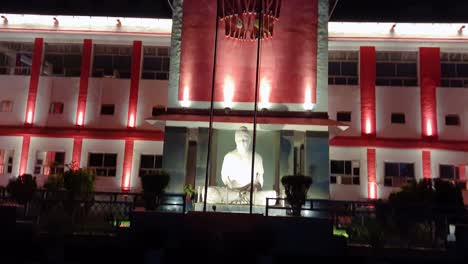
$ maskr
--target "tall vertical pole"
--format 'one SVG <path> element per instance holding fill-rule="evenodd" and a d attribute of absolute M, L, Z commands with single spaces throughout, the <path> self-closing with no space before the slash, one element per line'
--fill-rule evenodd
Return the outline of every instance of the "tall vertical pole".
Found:
<path fill-rule="evenodd" d="M 208 183 L 210 170 L 211 146 L 213 130 L 212 125 L 213 121 L 214 107 L 215 85 L 216 60 L 217 58 L 217 47 L 218 25 L 218 10 L 219 0 L 217 0 L 216 9 L 215 24 L 215 28 L 214 59 L 212 75 L 212 84 L 210 108 L 209 127 L 208 145 L 207 156 L 206 168 L 205 183 L 203 207 L 203 212 L 206 212 L 207 201 L 207 197 Z"/>
<path fill-rule="evenodd" d="M 263 13 L 262 15 L 263 8 L 262 3 L 264 2 L 260 0 L 260 9 L 258 13 L 259 19 L 259 30 L 257 46 L 257 54 L 256 71 L 255 92 L 254 111 L 253 130 L 252 153 L 251 179 L 250 194 L 250 202 L 249 213 L 252 214 L 253 212 L 253 198 L 254 186 L 255 166 L 254 168 L 255 160 L 256 136 L 257 115 L 258 109 L 258 89 L 259 79 L 260 55 L 260 51 L 261 41 L 263 34 Z"/>

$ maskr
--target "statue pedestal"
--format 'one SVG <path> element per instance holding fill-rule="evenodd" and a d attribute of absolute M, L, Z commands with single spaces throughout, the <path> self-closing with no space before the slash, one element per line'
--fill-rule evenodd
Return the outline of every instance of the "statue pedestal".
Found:
<path fill-rule="evenodd" d="M 242 205 L 249 204 L 250 198 L 250 191 L 240 191 L 228 189 L 227 187 L 210 186 L 208 188 L 206 201 L 210 204 L 219 204 Z M 276 191 L 271 190 L 269 191 L 257 191 L 253 193 L 253 204 L 255 205 L 266 206 L 266 198 L 276 198 L 277 196 Z M 269 205 L 274 205 L 276 200 L 271 200 Z"/>

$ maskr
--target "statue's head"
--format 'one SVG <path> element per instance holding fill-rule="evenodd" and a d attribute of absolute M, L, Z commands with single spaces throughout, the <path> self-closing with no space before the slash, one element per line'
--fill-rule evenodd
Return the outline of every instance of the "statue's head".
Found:
<path fill-rule="evenodd" d="M 251 137 L 249 133 L 247 128 L 245 126 L 241 126 L 235 133 L 235 137 L 236 147 L 239 152 L 248 152 L 250 147 L 251 141 Z"/>

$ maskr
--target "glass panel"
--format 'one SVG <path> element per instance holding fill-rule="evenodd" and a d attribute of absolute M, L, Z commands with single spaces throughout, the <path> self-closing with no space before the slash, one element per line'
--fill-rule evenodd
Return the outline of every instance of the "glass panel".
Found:
<path fill-rule="evenodd" d="M 351 161 L 345 161 L 345 174 L 347 175 L 351 175 Z"/>
<path fill-rule="evenodd" d="M 385 163 L 385 177 L 391 176 L 395 176 L 398 177 L 399 175 L 399 164 L 397 163 Z"/>
<path fill-rule="evenodd" d="M 441 165 L 439 166 L 440 174 L 440 178 L 447 179 L 454 179 L 455 175 L 454 174 L 454 166 L 450 165 Z"/>
<path fill-rule="evenodd" d="M 103 165 L 103 154 L 91 153 L 89 156 L 89 162 L 88 166 L 91 167 L 98 167 Z"/>
<path fill-rule="evenodd" d="M 332 160 L 330 162 L 330 170 L 332 174 L 344 174 L 344 161 L 340 161 Z"/>
<path fill-rule="evenodd" d="M 107 167 L 116 167 L 117 163 L 117 154 L 105 154 L 104 157 L 104 166 Z"/>
<path fill-rule="evenodd" d="M 152 155 L 141 155 L 140 168 L 154 168 L 154 158 L 156 158 Z"/>

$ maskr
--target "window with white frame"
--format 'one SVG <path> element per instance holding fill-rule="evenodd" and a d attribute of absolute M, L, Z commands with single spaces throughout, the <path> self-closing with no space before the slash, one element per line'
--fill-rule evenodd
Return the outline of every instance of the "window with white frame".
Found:
<path fill-rule="evenodd" d="M 333 184 L 360 185 L 360 161 L 342 160 L 330 160 L 330 183 Z"/>
<path fill-rule="evenodd" d="M 62 114 L 63 112 L 64 107 L 64 103 L 60 102 L 52 102 L 50 105 L 49 109 L 49 113 L 52 114 Z"/>
<path fill-rule="evenodd" d="M 384 167 L 384 186 L 395 187 L 400 187 L 406 184 L 411 181 L 415 180 L 414 163 L 390 162 L 385 162 Z"/>
<path fill-rule="evenodd" d="M 95 172 L 96 176 L 112 177 L 116 177 L 117 159 L 117 154 L 111 153 L 89 153 L 88 167 Z"/>
<path fill-rule="evenodd" d="M 34 168 L 34 174 L 39 175 L 53 175 L 62 174 L 65 169 L 65 152 L 45 151 L 39 151 L 36 156 L 36 162 Z"/>
<path fill-rule="evenodd" d="M 162 169 L 162 155 L 141 155 L 140 161 L 139 176 L 140 176 L 147 174 L 151 174 L 156 172 Z"/>
<path fill-rule="evenodd" d="M 13 173 L 12 172 L 13 162 L 13 150 L 10 150 L 0 149 L 0 175 L 9 174 Z"/>
<path fill-rule="evenodd" d="M 452 180 L 458 180 L 460 179 L 459 174 L 459 170 L 457 165 L 444 164 L 440 164 L 439 167 L 439 176 L 441 179 Z"/>
<path fill-rule="evenodd" d="M 0 103 L 0 112 L 12 112 L 13 108 L 13 101 L 9 100 L 2 100 Z"/>

